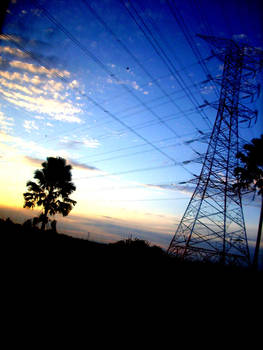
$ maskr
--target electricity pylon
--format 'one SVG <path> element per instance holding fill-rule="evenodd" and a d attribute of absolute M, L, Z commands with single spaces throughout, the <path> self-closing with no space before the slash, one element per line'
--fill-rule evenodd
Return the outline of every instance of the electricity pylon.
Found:
<path fill-rule="evenodd" d="M 187 259 L 213 261 L 225 264 L 250 265 L 250 258 L 240 192 L 233 192 L 233 184 L 237 181 L 233 170 L 239 165 L 236 155 L 239 150 L 239 123 L 247 122 L 250 126 L 251 121 L 257 119 L 257 112 L 250 109 L 242 104 L 249 97 L 252 101 L 255 95 L 259 93 L 259 86 L 255 82 L 255 75 L 262 68 L 263 56 L 261 50 L 237 43 L 232 40 L 198 35 L 215 48 L 214 55 L 224 62 L 223 74 L 219 82 L 221 86 L 216 118 L 211 135 L 208 147 L 203 163 L 200 175 L 196 180 L 197 184 L 186 210 L 168 249 L 168 254 L 177 255 Z"/>

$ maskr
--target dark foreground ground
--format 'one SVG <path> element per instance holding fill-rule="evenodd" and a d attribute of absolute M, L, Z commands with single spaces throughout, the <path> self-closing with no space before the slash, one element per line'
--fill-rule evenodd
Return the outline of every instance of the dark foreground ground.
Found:
<path fill-rule="evenodd" d="M 81 337 L 88 345 L 91 341 L 98 346 L 104 342 L 109 343 L 109 337 L 114 344 L 120 340 L 125 350 L 132 341 L 137 349 L 143 336 L 154 344 L 159 337 L 163 349 L 166 340 L 173 344 L 182 340 L 184 345 L 190 342 L 204 341 L 210 333 L 209 329 L 213 330 L 213 346 L 220 338 L 224 344 L 228 342 L 230 331 L 236 324 L 241 324 L 238 335 L 240 339 L 253 318 L 261 314 L 262 294 L 262 273 L 246 269 L 207 264 L 183 262 L 168 256 L 158 247 L 151 247 L 145 241 L 137 240 L 120 241 L 114 244 L 104 244 L 76 239 L 49 231 L 45 232 L 16 224 L 9 221 L 0 220 L 1 306 L 2 320 L 12 335 L 7 342 L 18 341 L 20 345 L 25 337 L 27 342 L 37 335 L 36 346 L 48 341 L 50 346 L 49 336 L 55 334 L 61 341 L 69 338 L 74 328 L 78 330 L 74 343 Z M 194 335 L 189 330 L 201 329 L 201 333 Z M 220 336 L 223 327 L 226 337 Z M 20 334 L 17 329 L 23 330 Z"/>
<path fill-rule="evenodd" d="M 81 320 L 82 328 L 86 323 L 97 329 L 112 327 L 116 333 L 121 328 L 130 334 L 138 328 L 138 323 L 143 330 L 150 321 L 154 324 L 168 322 L 173 332 L 177 331 L 173 326 L 174 322 L 184 328 L 189 326 L 181 320 L 194 320 L 198 323 L 202 317 L 208 325 L 223 316 L 231 325 L 233 318 L 243 321 L 246 313 L 246 322 L 259 312 L 262 302 L 262 272 L 256 272 L 249 269 L 222 266 L 213 264 L 183 262 L 175 258 L 170 257 L 160 248 L 138 239 L 122 241 L 111 244 L 104 244 L 78 239 L 48 231 L 44 232 L 0 219 L 1 306 L 7 310 L 11 329 L 14 322 L 24 323 L 30 316 L 30 322 L 39 328 L 37 320 L 44 317 L 57 327 L 57 319 L 71 325 Z M 151 331 L 151 337 L 155 337 L 155 332 Z M 73 313 L 75 318 L 68 316 Z"/>
<path fill-rule="evenodd" d="M 116 243 L 106 244 L 74 238 L 49 231 L 43 232 L 37 228 L 33 228 L 27 225 L 14 224 L 10 219 L 4 220 L 0 219 L 0 233 L 1 255 L 4 260 L 2 266 L 7 269 L 11 268 L 23 274 L 46 274 L 55 275 L 59 278 L 64 276 L 73 277 L 81 276 L 84 280 L 101 275 L 107 278 L 120 278 L 124 280 L 137 280 L 146 283 L 147 279 L 160 283 L 181 285 L 187 281 L 202 279 L 207 283 L 215 281 L 229 283 L 234 281 L 248 283 L 252 282 L 256 283 L 258 279 L 262 278 L 262 272 L 255 272 L 248 268 L 226 267 L 215 264 L 192 262 L 183 262 L 178 259 L 168 256 L 159 246 L 152 246 L 147 242 L 139 239 L 120 241 Z"/>

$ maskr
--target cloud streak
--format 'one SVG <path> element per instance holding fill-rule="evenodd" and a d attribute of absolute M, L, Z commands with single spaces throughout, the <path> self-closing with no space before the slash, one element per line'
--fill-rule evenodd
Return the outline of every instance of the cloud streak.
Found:
<path fill-rule="evenodd" d="M 108 77 L 107 82 L 109 84 L 124 85 L 131 86 L 134 90 L 139 91 L 146 95 L 148 95 L 149 92 L 144 90 L 143 88 L 139 86 L 139 85 L 136 81 L 124 80 L 114 80 Z"/>
<path fill-rule="evenodd" d="M 0 130 L 4 131 L 5 132 L 9 132 L 13 129 L 14 123 L 14 119 L 12 117 L 8 117 L 4 115 L 4 113 L 0 111 Z"/>
<path fill-rule="evenodd" d="M 87 164 L 81 163 L 75 160 L 69 159 L 68 160 L 69 164 L 73 165 L 72 166 L 77 168 L 81 170 L 97 171 L 101 171 L 101 170 L 93 166 L 91 166 Z"/>
<path fill-rule="evenodd" d="M 65 70 L 62 71 L 57 69 L 52 68 L 47 70 L 45 67 L 35 65 L 35 64 L 23 62 L 23 61 L 14 60 L 10 62 L 9 61 L 9 65 L 14 68 L 16 68 L 35 74 L 44 74 L 50 77 L 53 75 L 58 75 L 62 77 L 66 77 L 69 78 L 71 73 Z"/>
<path fill-rule="evenodd" d="M 194 191 L 195 187 L 189 185 L 185 185 L 173 184 L 144 184 L 143 186 L 147 187 L 148 188 L 166 190 L 177 191 L 190 195 L 192 195 L 193 191 Z"/>
<path fill-rule="evenodd" d="M 0 53 L 3 53 L 12 55 L 20 58 L 25 58 L 29 56 L 21 50 L 17 48 L 13 48 L 9 46 L 1 46 L 0 49 Z"/>
<path fill-rule="evenodd" d="M 77 115 L 82 112 L 80 108 L 74 106 L 69 99 L 67 102 L 61 101 L 55 98 L 50 98 L 43 96 L 34 96 L 13 91 L 11 92 L 7 91 L 3 88 L 0 87 L 0 91 L 3 95 L 7 101 L 19 107 L 25 108 L 27 111 L 34 112 L 41 114 L 45 114 L 51 116 L 53 120 L 68 122 L 73 123 L 81 123 L 81 119 Z"/>
<path fill-rule="evenodd" d="M 23 125 L 26 131 L 30 133 L 33 130 L 38 130 L 39 128 L 36 124 L 36 123 L 33 119 L 32 121 L 30 120 L 24 120 L 24 124 Z"/>
<path fill-rule="evenodd" d="M 97 139 L 90 138 L 84 137 L 79 137 L 78 135 L 77 139 L 70 139 L 66 136 L 60 140 L 60 143 L 65 147 L 70 149 L 75 148 L 79 148 L 77 147 L 83 146 L 87 148 L 95 148 L 99 147 L 100 143 Z"/>
<path fill-rule="evenodd" d="M 68 70 L 53 68 L 47 69 L 43 66 L 19 59 L 20 58 L 28 60 L 30 57 L 21 50 L 8 45 L 0 46 L 0 52 L 3 56 L 0 66 L 4 67 L 5 69 L 0 70 L 0 91 L 4 99 L 16 106 L 34 113 L 47 115 L 54 120 L 71 123 L 81 123 L 82 121 L 79 115 L 83 113 L 79 104 L 75 104 L 70 98 L 70 89 L 74 89 L 79 86 L 79 82 L 75 78 L 68 84 L 64 84 L 60 81 L 56 81 L 58 77 L 70 79 L 71 74 Z M 4 58 L 7 55 L 12 55 L 17 58 L 9 61 Z M 25 126 L 28 131 L 30 129 L 28 121 L 25 121 Z M 0 36 L 0 39 L 9 40 L 4 36 Z M 19 38 L 15 37 L 13 41 L 19 42 Z M 31 122 L 31 129 L 37 129 Z"/>

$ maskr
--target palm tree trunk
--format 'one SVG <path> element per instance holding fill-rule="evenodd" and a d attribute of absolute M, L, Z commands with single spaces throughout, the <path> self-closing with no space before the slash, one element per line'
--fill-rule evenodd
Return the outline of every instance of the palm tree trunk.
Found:
<path fill-rule="evenodd" d="M 47 205 L 45 208 L 44 215 L 43 213 L 42 219 L 41 230 L 43 230 L 44 232 L 46 224 L 48 220 L 47 221 L 48 207 Z"/>
<path fill-rule="evenodd" d="M 43 230 L 45 230 L 45 226 L 46 224 L 44 220 L 43 219 L 41 226 L 41 230 L 45 231 Z"/>
<path fill-rule="evenodd" d="M 262 194 L 261 206 L 261 210 L 259 222 L 257 237 L 257 239 L 256 243 L 254 256 L 253 261 L 253 266 L 256 270 L 258 267 L 258 258 L 260 245 L 262 229 L 263 215 L 263 196 Z"/>

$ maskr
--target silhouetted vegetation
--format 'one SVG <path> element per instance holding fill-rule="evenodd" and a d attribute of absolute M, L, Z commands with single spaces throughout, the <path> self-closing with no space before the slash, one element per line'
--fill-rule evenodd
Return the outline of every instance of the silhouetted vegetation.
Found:
<path fill-rule="evenodd" d="M 253 264 L 256 268 L 258 264 L 258 259 L 260 243 L 262 230 L 263 212 L 263 133 L 260 138 L 253 138 L 250 144 L 245 144 L 243 148 L 243 152 L 239 152 L 236 157 L 241 160 L 243 166 L 240 166 L 235 169 L 235 174 L 237 178 L 237 182 L 233 187 L 236 188 L 251 191 L 257 193 L 261 196 L 261 212 L 259 222 L 255 251 Z"/>
<path fill-rule="evenodd" d="M 119 241 L 115 243 L 101 243 L 75 238 L 61 234 L 54 234 L 53 229 L 44 231 L 33 225 L 29 220 L 22 225 L 13 223 L 10 219 L 0 220 L 0 239 L 1 255 L 4 260 L 4 266 L 13 266 L 14 276 L 24 279 L 29 277 L 32 281 L 36 278 L 41 279 L 54 279 L 56 284 L 59 280 L 71 282 L 76 279 L 89 283 L 91 287 L 96 279 L 102 284 L 106 283 L 106 290 L 125 283 L 137 288 L 176 288 L 177 292 L 186 288 L 202 288 L 206 285 L 211 289 L 213 285 L 219 288 L 223 286 L 241 288 L 257 283 L 262 277 L 262 272 L 251 271 L 247 268 L 227 267 L 217 264 L 194 262 L 187 262 L 167 255 L 165 251 L 158 246 L 150 245 L 147 241 L 136 238 Z"/>
<path fill-rule="evenodd" d="M 48 216 L 52 216 L 58 213 L 62 214 L 63 216 L 67 216 L 72 209 L 76 204 L 76 202 L 68 197 L 77 189 L 71 181 L 71 165 L 66 165 L 66 159 L 59 157 L 56 158 L 52 157 L 48 157 L 46 162 L 42 162 L 42 170 L 36 170 L 34 176 L 37 182 L 29 181 L 27 182 L 28 192 L 23 193 L 25 201 L 24 208 L 30 208 L 32 209 L 36 206 L 42 207 L 43 210 L 39 217 L 33 219 L 32 223 L 35 227 L 39 223 L 41 223 L 41 229 L 44 230 L 49 220 L 50 220 Z M 56 232 L 56 222 L 54 219 L 51 223 L 52 230 Z"/>

